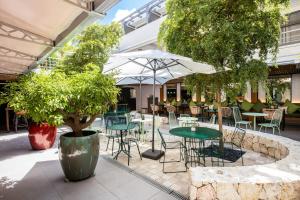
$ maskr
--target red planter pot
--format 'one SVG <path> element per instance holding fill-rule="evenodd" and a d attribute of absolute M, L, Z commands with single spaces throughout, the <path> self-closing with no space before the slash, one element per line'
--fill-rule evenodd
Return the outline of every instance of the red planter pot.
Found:
<path fill-rule="evenodd" d="M 29 140 L 33 150 L 44 150 L 52 147 L 55 141 L 56 136 L 57 132 L 57 128 L 55 126 L 51 126 L 46 123 L 42 123 L 44 124 L 31 124 L 28 129 L 29 133 Z"/>

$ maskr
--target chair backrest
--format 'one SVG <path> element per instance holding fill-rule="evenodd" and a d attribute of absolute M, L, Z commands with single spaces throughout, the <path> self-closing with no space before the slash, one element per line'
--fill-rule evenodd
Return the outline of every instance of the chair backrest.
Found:
<path fill-rule="evenodd" d="M 222 115 L 223 117 L 227 118 L 232 116 L 232 111 L 230 107 L 221 107 Z"/>
<path fill-rule="evenodd" d="M 239 128 L 235 128 L 235 129 L 231 137 L 231 141 L 229 141 L 239 147 L 241 147 L 246 133 L 247 132 L 243 129 Z"/>
<path fill-rule="evenodd" d="M 190 117 L 190 115 L 188 114 L 180 114 L 180 117 Z"/>
<path fill-rule="evenodd" d="M 284 112 L 280 109 L 276 109 L 274 113 L 273 114 L 271 122 L 271 124 L 276 124 L 278 128 L 279 127 L 280 127 L 281 122 L 283 113 Z"/>
<path fill-rule="evenodd" d="M 213 114 L 212 115 L 209 122 L 211 124 L 216 124 L 216 116 L 217 115 Z"/>
<path fill-rule="evenodd" d="M 126 119 L 126 123 L 128 124 L 132 121 L 132 117 L 130 113 L 126 113 L 125 115 Z"/>
<path fill-rule="evenodd" d="M 161 139 L 161 144 L 164 148 L 165 150 L 166 148 L 166 143 L 164 138 L 162 134 L 159 129 L 157 129 L 160 137 Z"/>
<path fill-rule="evenodd" d="M 233 114 L 235 122 L 239 122 L 243 120 L 242 119 L 240 111 L 238 107 L 233 107 L 232 110 L 233 110 Z"/>
<path fill-rule="evenodd" d="M 169 112 L 169 127 L 170 129 L 178 127 L 178 125 L 176 117 L 174 112 Z"/>
<path fill-rule="evenodd" d="M 170 112 L 168 113 L 173 112 L 173 114 L 176 110 L 176 108 L 174 106 L 170 105 L 166 106 L 165 106 L 167 110 L 167 112 Z"/>
<path fill-rule="evenodd" d="M 137 124 L 133 122 L 129 122 L 127 126 L 127 130 L 131 130 L 135 128 L 136 126 L 137 128 Z"/>
<path fill-rule="evenodd" d="M 264 113 L 268 115 L 263 117 L 265 118 L 264 119 L 268 120 L 272 120 L 274 113 L 276 110 L 276 109 L 263 108 L 262 111 Z"/>
<path fill-rule="evenodd" d="M 108 128 L 113 125 L 116 124 L 126 124 L 126 117 L 124 116 L 109 116 L 105 118 L 105 124 L 106 128 Z"/>
<path fill-rule="evenodd" d="M 195 121 L 185 121 L 187 122 L 183 122 L 182 125 L 184 127 L 194 127 L 198 126 L 197 122 Z"/>

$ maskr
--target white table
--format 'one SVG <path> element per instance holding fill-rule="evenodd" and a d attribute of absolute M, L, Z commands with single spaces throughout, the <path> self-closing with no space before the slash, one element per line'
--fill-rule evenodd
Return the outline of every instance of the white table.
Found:
<path fill-rule="evenodd" d="M 182 126 L 182 123 L 189 123 L 198 121 L 198 118 L 194 117 L 181 117 L 177 118 L 179 122 L 179 126 Z"/>
<path fill-rule="evenodd" d="M 269 115 L 265 113 L 250 112 L 245 112 L 241 114 L 244 114 L 242 115 L 248 116 L 252 116 L 253 118 L 253 129 L 256 130 L 256 117 L 264 117 Z"/>
<path fill-rule="evenodd" d="M 136 119 L 132 119 L 132 122 L 138 122 L 140 126 L 139 126 L 141 134 L 144 136 L 145 136 L 144 125 L 145 122 L 152 122 L 152 119 L 150 118 L 140 119 L 142 118 L 138 118 Z"/>

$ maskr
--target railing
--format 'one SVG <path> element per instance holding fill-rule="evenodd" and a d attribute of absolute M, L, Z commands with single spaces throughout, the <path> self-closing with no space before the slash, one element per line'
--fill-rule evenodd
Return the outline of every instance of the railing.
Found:
<path fill-rule="evenodd" d="M 300 27 L 300 23 L 299 25 L 295 25 L 291 26 L 282 27 L 281 32 L 282 30 L 280 40 L 280 45 L 286 45 L 290 44 L 299 43 L 300 41 L 300 28 L 296 28 L 299 27 Z"/>
<path fill-rule="evenodd" d="M 151 22 L 166 15 L 165 4 L 165 0 L 153 0 L 134 12 L 132 13 L 128 16 L 120 21 L 123 25 L 124 30 L 125 34 L 130 32 Z"/>
<path fill-rule="evenodd" d="M 129 33 L 145 25 L 166 15 L 165 4 L 165 0 L 153 0 L 134 12 L 129 15 L 120 21 L 120 23 L 122 23 L 124 28 L 125 34 Z M 300 42 L 300 23 L 299 25 L 285 26 L 282 27 L 282 31 L 280 37 L 280 45 L 285 45 L 289 44 L 298 43 Z"/>

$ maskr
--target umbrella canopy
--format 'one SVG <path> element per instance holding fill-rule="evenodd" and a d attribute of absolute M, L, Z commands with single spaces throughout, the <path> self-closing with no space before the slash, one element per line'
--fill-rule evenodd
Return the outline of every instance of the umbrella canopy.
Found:
<path fill-rule="evenodd" d="M 145 50 L 143 51 L 138 51 L 134 52 L 122 53 L 112 55 L 108 62 L 104 67 L 103 72 L 106 73 L 114 72 L 120 75 L 129 75 L 133 72 L 141 75 L 148 76 L 153 76 L 153 104 L 155 101 L 155 90 L 156 76 L 164 77 L 169 79 L 176 78 L 184 76 L 195 73 L 201 73 L 210 74 L 216 72 L 213 66 L 206 64 L 194 62 L 192 59 L 185 57 L 173 54 L 159 50 Z M 152 136 L 152 148 L 143 153 L 143 157 L 154 159 L 159 159 L 163 154 L 163 152 L 154 149 L 154 141 L 155 119 L 155 109 L 153 109 Z"/>
<path fill-rule="evenodd" d="M 153 76 L 153 71 L 156 71 L 156 75 L 162 77 L 170 79 L 178 78 L 184 76 L 195 73 L 211 74 L 216 72 L 213 66 L 203 63 L 194 62 L 192 59 L 185 57 L 173 54 L 159 50 L 143 50 L 145 51 L 140 51 L 124 53 L 115 54 L 111 56 L 108 62 L 105 66 L 103 72 L 106 73 L 112 72 L 116 72 L 120 75 L 129 75 L 133 73 L 138 74 L 144 75 Z"/>
<path fill-rule="evenodd" d="M 117 85 L 124 85 L 141 84 L 153 84 L 153 76 L 138 74 L 132 74 L 130 75 L 121 75 L 117 76 Z M 168 81 L 170 79 L 163 77 L 156 77 L 155 83 L 161 85 L 162 85 Z"/>

